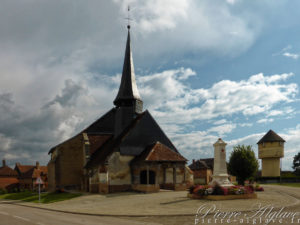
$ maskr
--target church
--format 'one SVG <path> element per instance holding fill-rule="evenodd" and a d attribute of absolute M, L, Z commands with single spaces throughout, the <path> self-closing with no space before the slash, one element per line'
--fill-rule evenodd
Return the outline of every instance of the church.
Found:
<path fill-rule="evenodd" d="M 128 33 L 121 81 L 118 93 L 113 103 L 114 107 L 101 117 L 89 126 L 73 137 L 53 147 L 49 152 L 51 158 L 48 164 L 48 185 L 49 191 L 54 191 L 59 189 L 72 190 L 78 190 L 96 193 L 108 193 L 124 191 L 156 192 L 161 189 L 180 190 L 185 190 L 188 184 L 192 182 L 192 172 L 186 165 L 187 159 L 182 156 L 151 115 L 149 111 L 143 111 L 143 102 L 141 98 L 136 84 L 130 39 L 130 26 L 128 25 Z"/>

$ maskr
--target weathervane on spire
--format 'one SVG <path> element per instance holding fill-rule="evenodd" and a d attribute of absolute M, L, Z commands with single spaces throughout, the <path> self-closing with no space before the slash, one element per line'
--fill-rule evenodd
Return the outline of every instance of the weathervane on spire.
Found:
<path fill-rule="evenodd" d="M 128 11 L 127 9 L 128 13 L 128 17 L 124 19 L 127 19 L 128 23 L 127 28 L 130 29 L 130 20 L 132 20 L 130 17 L 130 7 L 128 4 Z"/>

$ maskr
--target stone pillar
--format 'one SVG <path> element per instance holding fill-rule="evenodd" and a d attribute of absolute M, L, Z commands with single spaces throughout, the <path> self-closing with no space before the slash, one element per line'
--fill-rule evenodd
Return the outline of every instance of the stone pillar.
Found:
<path fill-rule="evenodd" d="M 226 155 L 226 150 L 225 148 L 227 144 L 220 138 L 219 138 L 217 142 L 213 145 L 214 147 L 214 160 L 213 179 L 211 183 L 212 185 L 215 181 L 216 182 L 222 186 L 233 186 L 229 180 L 228 177 L 230 176 L 227 174 Z"/>
<path fill-rule="evenodd" d="M 160 169 L 160 165 L 157 165 L 157 168 L 155 176 L 155 186 L 158 186 L 159 184 L 159 179 Z"/>
<path fill-rule="evenodd" d="M 149 165 L 147 165 L 147 185 L 149 185 Z"/>
<path fill-rule="evenodd" d="M 176 167 L 177 166 L 173 167 L 173 183 L 175 186 L 176 182 Z"/>
<path fill-rule="evenodd" d="M 163 184 L 166 184 L 166 167 L 163 167 Z"/>

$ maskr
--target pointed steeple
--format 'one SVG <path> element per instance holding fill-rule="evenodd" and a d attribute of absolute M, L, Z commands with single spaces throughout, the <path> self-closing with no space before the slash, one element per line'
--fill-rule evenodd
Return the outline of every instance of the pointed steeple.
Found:
<path fill-rule="evenodd" d="M 132 56 L 130 40 L 130 27 L 128 24 L 128 34 L 125 53 L 121 82 L 118 93 L 114 101 L 114 105 L 118 107 L 127 106 L 125 107 L 132 106 L 135 108 L 136 113 L 141 113 L 142 111 L 142 105 L 143 103 L 139 94 L 139 92 L 136 83 L 134 69 L 133 61 Z"/>

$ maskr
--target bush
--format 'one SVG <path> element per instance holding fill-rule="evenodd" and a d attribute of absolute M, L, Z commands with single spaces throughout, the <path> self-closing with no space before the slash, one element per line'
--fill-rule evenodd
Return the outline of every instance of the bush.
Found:
<path fill-rule="evenodd" d="M 213 188 L 212 196 L 213 195 L 224 195 L 224 188 L 222 188 L 219 184 L 215 184 Z"/>
<path fill-rule="evenodd" d="M 258 187 L 254 190 L 257 191 L 264 191 L 264 188 L 262 187 Z"/>
<path fill-rule="evenodd" d="M 251 146 L 237 145 L 238 146 L 234 146 L 232 153 L 231 153 L 228 166 L 228 170 L 230 174 L 236 176 L 237 178 L 238 184 L 243 185 L 245 180 L 248 179 L 252 178 L 256 173 L 258 169 L 258 161 L 255 156 L 255 154 Z"/>
<path fill-rule="evenodd" d="M 195 186 L 193 185 L 189 187 L 189 193 L 192 194 L 193 194 L 193 190 L 195 189 Z"/>
<path fill-rule="evenodd" d="M 3 195 L 1 194 L 6 194 L 7 192 L 7 190 L 2 188 L 0 188 L 0 194 Z"/>

